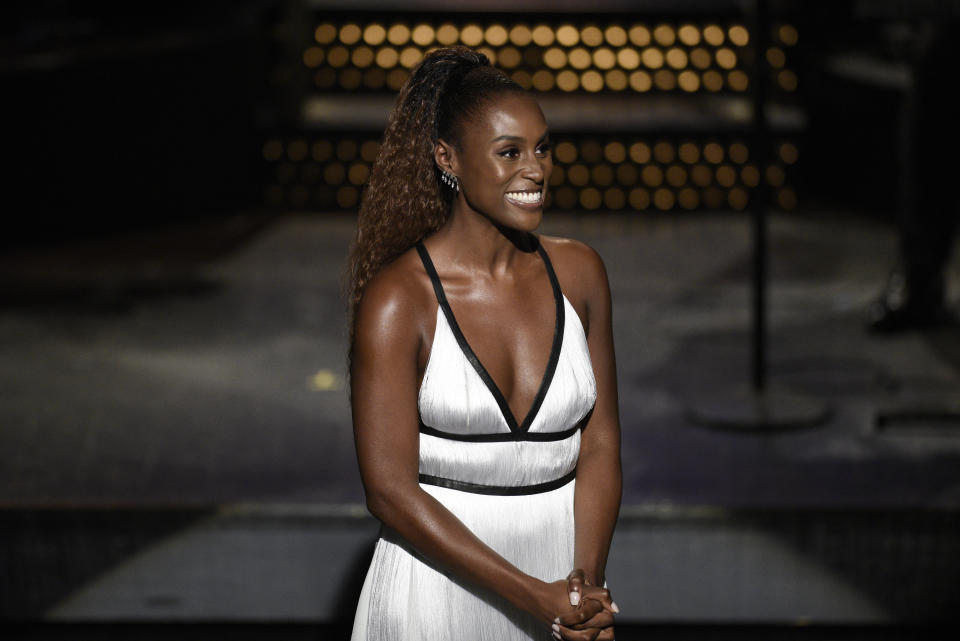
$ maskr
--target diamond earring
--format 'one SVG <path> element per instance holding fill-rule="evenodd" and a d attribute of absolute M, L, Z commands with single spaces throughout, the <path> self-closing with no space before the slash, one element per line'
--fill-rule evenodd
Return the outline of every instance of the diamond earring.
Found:
<path fill-rule="evenodd" d="M 459 179 L 454 175 L 450 173 L 445 170 L 441 169 L 441 180 L 450 188 L 455 192 L 459 192 Z"/>

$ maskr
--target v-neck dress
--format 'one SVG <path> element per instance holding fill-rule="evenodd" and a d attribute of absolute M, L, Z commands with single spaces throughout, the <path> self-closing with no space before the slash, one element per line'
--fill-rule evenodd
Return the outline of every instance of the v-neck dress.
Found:
<path fill-rule="evenodd" d="M 416 248 L 431 280 L 438 303 L 434 337 L 418 396 L 419 426 L 419 484 L 464 523 L 477 537 L 522 571 L 547 582 L 565 578 L 574 563 L 574 495 L 576 466 L 580 447 L 580 431 L 596 399 L 596 386 L 584 330 L 576 311 L 561 290 L 546 250 L 536 243 L 551 285 L 556 313 L 552 347 L 539 390 L 527 414 L 518 420 L 509 408 L 506 399 L 464 337 L 444 293 L 443 286 L 425 246 L 419 241 Z M 552 639 L 549 627 L 493 593 L 464 582 L 422 555 L 389 527 L 383 526 L 362 588 L 352 634 L 353 641 L 451 641 L 455 640 L 498 641 Z"/>

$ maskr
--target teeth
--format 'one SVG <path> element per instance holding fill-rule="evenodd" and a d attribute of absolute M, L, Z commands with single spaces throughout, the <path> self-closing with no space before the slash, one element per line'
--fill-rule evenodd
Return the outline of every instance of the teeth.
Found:
<path fill-rule="evenodd" d="M 539 202 L 541 198 L 541 191 L 528 193 L 524 192 L 508 192 L 506 197 L 520 202 L 529 203 Z"/>

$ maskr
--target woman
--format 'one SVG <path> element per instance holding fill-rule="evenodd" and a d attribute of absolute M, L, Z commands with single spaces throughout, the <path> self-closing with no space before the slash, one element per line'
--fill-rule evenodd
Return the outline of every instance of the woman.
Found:
<path fill-rule="evenodd" d="M 357 452 L 369 509 L 383 524 L 355 618 L 353 638 L 378 640 L 537 639 L 553 637 L 579 640 L 612 639 L 615 605 L 603 585 L 606 559 L 620 501 L 619 431 L 608 283 L 602 260 L 581 242 L 536 235 L 552 165 L 546 122 L 533 96 L 490 65 L 488 58 L 462 46 L 429 52 L 401 90 L 361 204 L 358 231 L 352 252 L 351 397 Z"/>

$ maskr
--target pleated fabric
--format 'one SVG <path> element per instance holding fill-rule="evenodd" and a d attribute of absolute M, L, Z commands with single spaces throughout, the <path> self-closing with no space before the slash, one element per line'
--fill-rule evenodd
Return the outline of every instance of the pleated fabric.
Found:
<path fill-rule="evenodd" d="M 580 428 L 595 404 L 596 387 L 585 334 L 575 309 L 561 292 L 545 249 L 538 245 L 555 293 L 557 323 L 551 359 L 530 416 L 513 418 L 501 394 L 462 336 L 425 247 L 418 243 L 418 251 L 433 282 L 438 301 L 434 339 L 418 398 L 420 417 L 420 485 L 459 518 L 479 538 L 522 571 L 547 582 L 563 579 L 573 567 L 575 470 L 580 446 Z M 383 526 L 361 593 L 352 634 L 353 641 L 452 640 L 504 641 L 552 638 L 548 627 L 497 596 L 438 569 L 390 528 Z"/>

